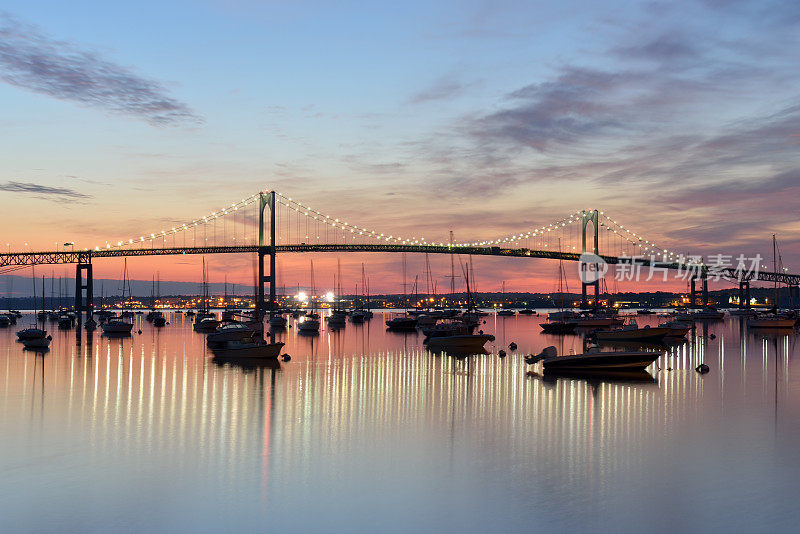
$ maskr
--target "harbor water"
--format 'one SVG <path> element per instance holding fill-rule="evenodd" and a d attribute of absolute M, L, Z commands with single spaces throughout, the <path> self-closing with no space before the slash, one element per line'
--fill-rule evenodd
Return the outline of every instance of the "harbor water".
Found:
<path fill-rule="evenodd" d="M 7 532 L 533 532 L 794 531 L 800 518 L 800 349 L 796 332 L 751 331 L 739 317 L 698 325 L 685 344 L 673 346 L 641 377 L 549 377 L 524 364 L 524 356 L 553 344 L 561 354 L 582 350 L 581 335 L 542 335 L 537 316 L 485 317 L 481 328 L 497 338 L 486 346 L 489 354 L 458 358 L 426 351 L 421 334 L 387 332 L 381 311 L 368 323 L 306 337 L 293 326 L 277 334 L 292 360 L 267 366 L 216 362 L 185 314 L 167 312 L 169 325 L 157 330 L 139 314 L 131 338 L 108 338 L 97 332 L 77 345 L 75 330 L 60 331 L 51 323 L 52 347 L 43 355 L 23 350 L 14 333 L 32 321 L 30 315 L 0 332 L 0 530 Z M 706 375 L 693 370 L 700 362 L 710 366 Z M 657 317 L 638 318 L 640 324 L 656 324 Z"/>

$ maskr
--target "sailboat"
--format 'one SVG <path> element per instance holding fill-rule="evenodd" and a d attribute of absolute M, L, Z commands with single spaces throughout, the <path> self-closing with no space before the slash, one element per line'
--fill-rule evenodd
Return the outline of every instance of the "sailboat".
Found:
<path fill-rule="evenodd" d="M 307 313 L 297 325 L 298 331 L 304 333 L 318 333 L 320 328 L 319 316 L 316 312 L 315 307 L 316 300 L 315 295 L 315 285 L 313 260 L 310 260 L 310 279 L 311 285 L 309 298 L 312 305 L 312 309 L 311 313 Z"/>
<path fill-rule="evenodd" d="M 559 259 L 559 268 L 558 266 L 559 279 L 558 292 L 560 296 L 559 311 L 548 315 L 548 322 L 539 324 L 545 333 L 554 334 L 561 334 L 572 333 L 575 329 L 576 323 L 570 319 L 574 318 L 574 312 L 565 310 L 564 304 L 565 276 L 563 265 L 563 260 Z M 559 251 L 560 249 L 560 239 L 559 241 Z"/>
<path fill-rule="evenodd" d="M 220 323 L 215 314 L 210 312 L 208 308 L 209 300 L 209 288 L 207 280 L 207 268 L 203 257 L 202 264 L 202 282 L 203 304 L 202 308 L 196 313 L 193 325 L 193 329 L 197 332 L 207 333 L 216 331 Z"/>
<path fill-rule="evenodd" d="M 102 324 L 103 333 L 113 335 L 130 335 L 134 323 L 125 321 L 125 317 L 129 317 L 124 310 L 119 318 L 112 318 Z M 125 298 L 125 291 L 127 283 L 127 259 L 125 259 L 123 271 L 122 292 L 122 298 L 123 306 L 126 301 Z M 131 289 L 128 284 L 128 289 Z"/>
<path fill-rule="evenodd" d="M 326 317 L 328 325 L 331 329 L 336 329 L 343 328 L 346 324 L 347 313 L 341 306 L 341 296 L 342 292 L 341 283 L 341 268 L 340 261 L 337 257 L 337 275 L 334 276 L 334 289 L 335 293 L 332 313 Z"/>
<path fill-rule="evenodd" d="M 753 328 L 793 328 L 796 324 L 796 320 L 794 317 L 784 316 L 779 314 L 780 306 L 780 296 L 777 278 L 774 283 L 775 301 L 775 305 L 772 311 L 774 315 L 761 315 L 748 320 L 748 327 Z M 773 272 L 778 272 L 781 266 L 778 262 L 777 242 L 775 233 L 773 236 Z"/>
<path fill-rule="evenodd" d="M 48 348 L 52 337 L 47 334 L 46 330 L 38 328 L 35 321 L 33 325 L 25 329 L 20 330 L 16 334 L 19 340 L 24 344 L 25 348 L 36 349 L 42 350 Z M 36 307 L 36 292 L 35 275 L 32 268 L 32 279 L 34 307 Z"/>
<path fill-rule="evenodd" d="M 516 311 L 509 309 L 500 309 L 497 313 L 498 316 L 516 316 Z M 505 293 L 505 286 L 506 282 L 503 280 L 501 288 L 501 301 L 504 301 Z"/>
<path fill-rule="evenodd" d="M 426 341 L 429 348 L 435 350 L 448 350 L 457 352 L 463 354 L 465 353 L 470 354 L 485 353 L 484 345 L 489 341 L 494 341 L 495 337 L 491 335 L 480 332 L 478 334 L 464 333 L 457 333 L 453 335 L 446 335 L 429 337 Z M 467 293 L 467 313 L 471 312 L 473 305 L 472 295 L 470 287 L 470 273 L 468 268 L 464 271 Z"/>

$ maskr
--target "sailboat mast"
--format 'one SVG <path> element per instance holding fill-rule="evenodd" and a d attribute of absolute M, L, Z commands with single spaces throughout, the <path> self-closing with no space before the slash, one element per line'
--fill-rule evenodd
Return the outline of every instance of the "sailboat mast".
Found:
<path fill-rule="evenodd" d="M 777 264 L 777 249 L 776 234 L 773 234 L 773 272 L 778 273 Z M 774 282 L 775 300 L 776 312 L 780 305 L 780 301 L 777 275 Z"/>

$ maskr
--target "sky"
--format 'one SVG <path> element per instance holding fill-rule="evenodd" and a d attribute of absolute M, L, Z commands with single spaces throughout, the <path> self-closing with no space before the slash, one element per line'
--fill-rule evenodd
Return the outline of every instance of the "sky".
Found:
<path fill-rule="evenodd" d="M 771 255 L 771 234 L 777 233 L 784 265 L 800 272 L 800 187 L 798 71 L 800 4 L 782 1 L 709 0 L 654 2 L 407 1 L 403 3 L 299 1 L 20 2 L 11 0 L 0 11 L 0 127 L 4 133 L 0 166 L 0 204 L 3 214 L 2 244 L 8 250 L 48 250 L 65 241 L 88 248 L 186 222 L 262 190 L 277 190 L 321 211 L 382 232 L 446 241 L 450 230 L 462 241 L 491 239 L 545 225 L 581 208 L 597 208 L 664 247 L 698 254 Z M 487 291 L 506 281 L 508 291 L 551 291 L 556 264 L 482 258 L 476 261 L 476 280 Z M 348 285 L 354 285 L 365 261 L 374 291 L 399 290 L 400 255 L 345 255 L 339 255 Z M 189 281 L 200 279 L 200 258 L 129 259 L 133 277 Z M 211 278 L 252 284 L 252 258 L 209 257 Z M 279 280 L 289 286 L 309 284 L 308 256 L 280 257 Z M 318 280 L 330 279 L 338 257 L 330 254 L 314 256 Z M 96 261 L 96 277 L 121 277 L 120 261 Z M 431 259 L 440 286 L 448 286 L 449 259 Z M 409 273 L 421 273 L 423 258 L 408 257 Z M 662 287 L 646 284 L 618 289 Z"/>

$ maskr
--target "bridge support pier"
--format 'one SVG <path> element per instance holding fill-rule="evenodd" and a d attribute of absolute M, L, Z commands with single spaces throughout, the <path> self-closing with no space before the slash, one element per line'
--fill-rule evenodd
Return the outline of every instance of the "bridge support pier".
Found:
<path fill-rule="evenodd" d="M 81 342 L 81 332 L 83 321 L 83 314 L 86 313 L 86 321 L 92 317 L 93 309 L 93 285 L 91 255 L 87 254 L 78 256 L 78 262 L 76 266 L 75 311 L 77 319 L 76 326 L 76 342 L 79 346 Z"/>
<path fill-rule="evenodd" d="M 277 308 L 276 299 L 276 227 L 275 192 L 260 193 L 259 222 L 258 270 L 256 313 L 258 320 L 262 318 L 267 309 L 271 318 Z M 265 245 L 264 224 L 264 211 L 268 207 L 270 211 L 270 219 L 269 246 Z M 269 305 L 265 303 L 265 283 L 269 283 Z M 265 260 L 269 255 L 269 275 L 265 275 Z"/>

